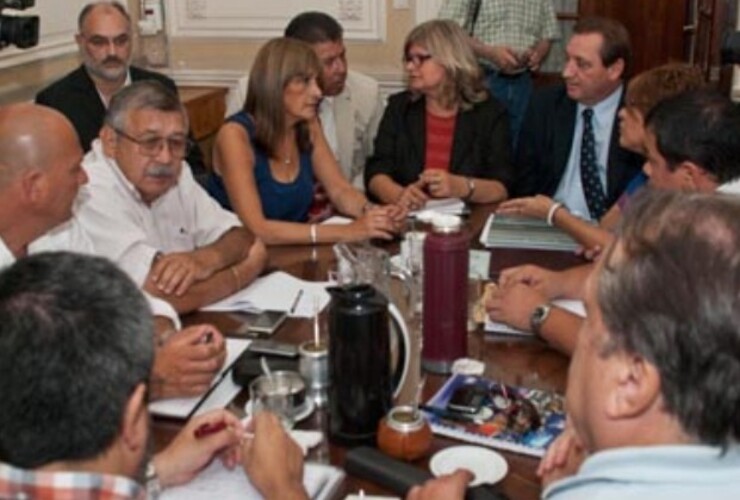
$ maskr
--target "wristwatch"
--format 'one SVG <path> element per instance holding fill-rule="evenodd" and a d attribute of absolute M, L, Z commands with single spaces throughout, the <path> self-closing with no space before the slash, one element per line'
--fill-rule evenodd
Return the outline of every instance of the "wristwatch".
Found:
<path fill-rule="evenodd" d="M 155 500 L 158 499 L 161 493 L 162 489 L 156 469 L 153 460 L 150 460 L 147 464 L 145 474 L 145 482 L 147 495 L 147 499 Z"/>
<path fill-rule="evenodd" d="M 543 304 L 536 307 L 533 311 L 530 316 L 530 328 L 532 332 L 538 336 L 540 335 L 541 328 L 544 323 L 550 314 L 551 308 L 550 304 Z"/>

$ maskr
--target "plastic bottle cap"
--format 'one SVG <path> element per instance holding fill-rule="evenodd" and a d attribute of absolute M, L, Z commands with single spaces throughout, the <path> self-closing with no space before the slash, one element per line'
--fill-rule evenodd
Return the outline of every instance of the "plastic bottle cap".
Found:
<path fill-rule="evenodd" d="M 451 232 L 458 231 L 462 224 L 462 220 L 459 216 L 455 215 L 447 214 L 435 214 L 432 220 L 433 229 L 437 232 Z"/>

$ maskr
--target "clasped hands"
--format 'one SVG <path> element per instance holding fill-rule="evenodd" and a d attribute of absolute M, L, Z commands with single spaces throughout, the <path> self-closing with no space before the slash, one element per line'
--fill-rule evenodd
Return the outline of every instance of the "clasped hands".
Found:
<path fill-rule="evenodd" d="M 537 306 L 549 302 L 560 295 L 560 291 L 556 285 L 555 273 L 531 264 L 507 269 L 502 272 L 497 285 L 493 286 L 485 306 L 488 315 L 495 321 L 504 323 L 524 331 L 530 330 L 530 320 L 532 313 Z"/>
<path fill-rule="evenodd" d="M 175 252 L 167 254 L 158 253 L 155 257 L 149 276 L 157 289 L 166 294 L 180 296 L 184 295 L 194 283 L 208 279 L 216 272 L 216 267 L 208 263 L 198 250 L 190 252 Z"/>
<path fill-rule="evenodd" d="M 417 181 L 405 187 L 396 201 L 396 204 L 408 210 L 418 210 L 423 208 L 427 201 L 431 198 L 442 198 L 455 197 L 464 198 L 468 193 L 469 189 L 467 181 L 465 177 L 449 173 L 448 171 L 439 169 L 427 169 L 422 172 Z"/>

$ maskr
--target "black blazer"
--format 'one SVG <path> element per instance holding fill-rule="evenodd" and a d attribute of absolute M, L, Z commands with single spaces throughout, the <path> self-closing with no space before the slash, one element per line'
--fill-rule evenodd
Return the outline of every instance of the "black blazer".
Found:
<path fill-rule="evenodd" d="M 498 180 L 509 190 L 513 179 L 510 145 L 508 117 L 504 108 L 495 98 L 490 98 L 457 115 L 450 161 L 450 173 L 480 178 Z M 410 91 L 393 94 L 389 99 L 375 138 L 373 155 L 367 159 L 364 175 L 366 187 L 374 175 L 385 174 L 404 187 L 415 182 L 424 168 L 426 141 L 426 110 L 424 97 L 412 101 Z"/>
<path fill-rule="evenodd" d="M 51 84 L 36 95 L 36 103 L 51 107 L 58 110 L 71 121 L 78 135 L 82 147 L 85 152 L 90 150 L 92 142 L 97 138 L 105 117 L 106 109 L 93 82 L 84 66 L 82 65 L 61 79 Z M 145 70 L 134 66 L 130 66 L 131 81 L 152 80 L 157 80 L 177 94 L 177 88 L 173 80 L 162 74 Z M 188 162 L 196 173 L 204 169 L 202 154 L 198 147 L 193 147 L 187 158 Z"/>
<path fill-rule="evenodd" d="M 564 84 L 560 84 L 540 89 L 533 96 L 521 132 L 516 159 L 517 177 L 515 188 L 515 196 L 527 196 L 537 194 L 554 195 L 566 168 L 574 137 L 577 108 L 577 103 L 568 96 Z M 619 147 L 619 128 L 616 122 L 611 135 L 607 165 L 607 203 L 610 207 L 616 201 L 632 178 L 641 170 L 644 160 L 642 156 Z"/>

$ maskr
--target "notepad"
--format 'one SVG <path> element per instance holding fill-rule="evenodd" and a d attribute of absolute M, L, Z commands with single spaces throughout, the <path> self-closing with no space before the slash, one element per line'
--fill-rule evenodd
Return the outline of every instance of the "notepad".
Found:
<path fill-rule="evenodd" d="M 549 226 L 546 222 L 532 218 L 495 214 L 491 214 L 488 219 L 481 234 L 480 243 L 487 248 L 514 248 L 544 250 L 567 251 L 572 252 L 578 248 L 578 243 L 571 238 L 568 234 L 558 228 Z"/>
<path fill-rule="evenodd" d="M 202 471 L 191 481 L 183 485 L 165 489 L 159 497 L 163 500 L 230 500 L 261 499 L 262 497 L 251 483 L 241 467 L 230 470 L 223 466 L 219 460 L 214 460 L 207 468 Z M 333 466 L 309 463 L 304 468 L 303 483 L 310 498 L 320 500 L 332 498 L 344 477 L 344 472 Z"/>
<path fill-rule="evenodd" d="M 524 336 L 533 336 L 532 332 L 520 330 L 503 323 L 492 321 L 488 315 L 486 315 L 486 321 L 484 326 L 484 330 L 491 333 Z M 559 299 L 552 302 L 552 304 L 582 317 L 587 316 L 583 301 L 577 300 Z"/>
<path fill-rule="evenodd" d="M 155 401 L 149 404 L 149 412 L 154 415 L 175 418 L 188 418 L 191 414 L 195 416 L 213 409 L 222 408 L 229 404 L 242 388 L 234 383 L 231 376 L 231 368 L 236 360 L 248 346 L 251 341 L 247 339 L 226 338 L 226 359 L 221 370 L 212 383 L 211 389 L 201 396 L 189 398 L 177 398 Z"/>
<path fill-rule="evenodd" d="M 330 302 L 330 297 L 325 288 L 331 284 L 327 282 L 313 282 L 300 279 L 282 271 L 277 271 L 265 276 L 258 278 L 248 287 L 222 300 L 200 309 L 206 311 L 235 311 L 258 312 L 265 310 L 271 310 L 289 312 L 290 317 L 313 317 L 315 312 L 314 301 L 318 300 L 320 311 Z M 304 290 L 294 309 L 293 304 L 300 290 Z"/>

